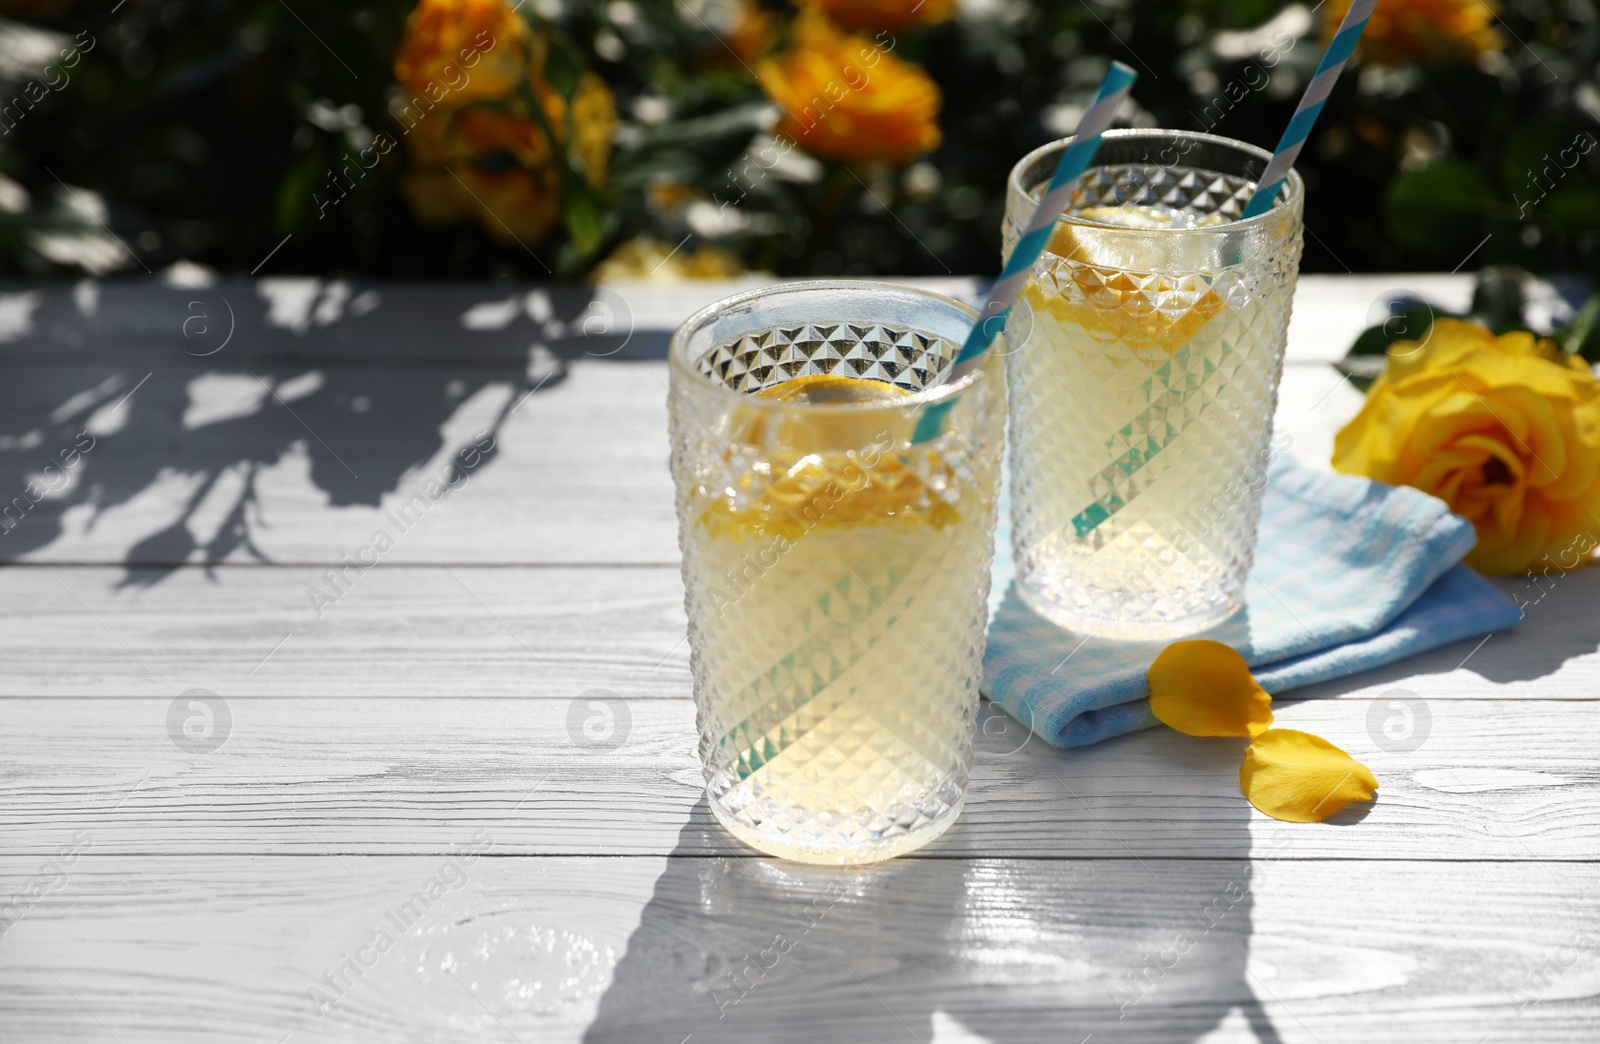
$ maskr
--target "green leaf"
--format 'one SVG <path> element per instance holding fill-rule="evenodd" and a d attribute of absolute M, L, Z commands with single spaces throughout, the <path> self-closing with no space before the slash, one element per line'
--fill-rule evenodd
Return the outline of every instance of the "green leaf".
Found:
<path fill-rule="evenodd" d="M 1479 272 L 1468 317 L 1488 327 L 1498 335 L 1512 329 L 1525 329 L 1524 309 L 1525 298 L 1523 285 L 1526 273 L 1514 266 L 1490 266 Z"/>
<path fill-rule="evenodd" d="M 1500 173 L 1503 184 L 1517 197 L 1525 200 L 1543 197 L 1548 189 L 1550 178 L 1561 173 L 1559 166 L 1550 158 L 1572 139 L 1572 131 L 1565 123 L 1552 120 L 1538 120 L 1521 127 L 1506 140 L 1501 158 Z"/>
<path fill-rule="evenodd" d="M 1344 374 L 1357 389 L 1365 393 L 1378 376 L 1382 373 L 1386 365 L 1386 359 L 1372 356 L 1356 356 L 1352 354 L 1335 365 L 1335 369 Z"/>
<path fill-rule="evenodd" d="M 583 55 L 572 43 L 563 36 L 553 35 L 550 40 L 545 69 L 546 80 L 562 97 L 570 102 L 576 92 L 581 77 L 586 67 Z"/>
<path fill-rule="evenodd" d="M 1558 344 L 1567 355 L 1577 355 L 1592 363 L 1600 361 L 1600 294 L 1593 294 L 1571 321 L 1554 335 Z"/>
<path fill-rule="evenodd" d="M 760 129 L 769 106 L 764 102 L 755 102 L 705 116 L 644 127 L 629 144 L 612 157 L 610 183 L 619 191 L 633 191 L 653 181 L 665 179 L 703 186 L 724 185 L 729 177 L 727 170 L 744 152 Z"/>
<path fill-rule="evenodd" d="M 1403 171 L 1390 183 L 1385 195 L 1386 223 L 1391 233 L 1403 244 L 1430 255 L 1448 255 L 1470 245 L 1481 229 L 1482 223 L 1497 207 L 1496 197 L 1480 173 L 1473 167 L 1459 160 L 1443 159 L 1424 167 Z"/>
<path fill-rule="evenodd" d="M 1600 228 L 1600 185 L 1576 183 L 1564 187 L 1553 193 L 1544 201 L 1543 208 L 1550 223 L 1566 232 L 1572 233 Z"/>
<path fill-rule="evenodd" d="M 592 256 L 598 249 L 604 234 L 604 215 L 596 194 L 583 178 L 573 177 L 568 182 L 563 200 L 563 218 L 566 229 L 574 244 L 584 257 Z"/>
<path fill-rule="evenodd" d="M 760 128 L 766 114 L 773 106 L 761 99 L 697 117 L 668 121 L 640 128 L 633 148 L 648 148 L 668 144 L 680 146 L 691 146 L 727 138 L 746 138 Z"/>
<path fill-rule="evenodd" d="M 291 167 L 278 186 L 275 202 L 275 223 L 277 232 L 287 235 L 300 229 L 319 179 L 325 178 L 327 170 L 318 152 L 314 151 L 307 154 Z M 321 187 L 321 203 L 329 210 L 341 200 L 345 190 L 342 185 L 335 187 L 331 182 Z"/>
<path fill-rule="evenodd" d="M 1424 302 L 1413 302 L 1381 324 L 1369 327 L 1360 334 L 1347 354 L 1353 357 L 1383 355 L 1394 342 L 1405 340 L 1418 340 L 1423 336 L 1439 312 Z"/>

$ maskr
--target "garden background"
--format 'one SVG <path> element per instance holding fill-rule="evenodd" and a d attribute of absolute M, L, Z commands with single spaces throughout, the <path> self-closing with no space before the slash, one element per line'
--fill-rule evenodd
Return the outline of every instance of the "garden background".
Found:
<path fill-rule="evenodd" d="M 27 277 L 153 271 L 184 261 L 226 272 L 404 277 L 695 276 L 762 270 L 782 275 L 991 273 L 997 269 L 1005 174 L 1028 149 L 1070 132 L 1111 58 L 1142 72 L 1122 123 L 1211 131 L 1271 148 L 1346 2 L 1284 5 L 1266 0 L 810 0 L 803 4 L 730 0 L 437 0 L 317 5 L 308 0 L 6 0 L 0 45 L 0 273 Z M 1340 82 L 1298 166 L 1308 182 L 1306 271 L 1398 271 L 1509 264 L 1540 272 L 1600 273 L 1600 20 L 1593 0 L 1382 0 L 1352 69 Z"/>

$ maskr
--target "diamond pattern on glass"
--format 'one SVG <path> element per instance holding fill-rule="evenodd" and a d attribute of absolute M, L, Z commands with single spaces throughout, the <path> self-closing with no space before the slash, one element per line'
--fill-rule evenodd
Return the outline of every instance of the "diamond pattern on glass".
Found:
<path fill-rule="evenodd" d="M 838 374 L 882 381 L 916 392 L 938 382 L 957 354 L 960 347 L 947 340 L 912 329 L 890 325 L 837 322 L 774 327 L 717 345 L 701 359 L 701 372 L 735 390 L 753 393 L 798 377 L 819 374 Z"/>
<path fill-rule="evenodd" d="M 1244 178 L 1184 167 L 1140 164 L 1094 167 L 1082 177 L 1071 198 L 1068 210 L 1077 211 L 1102 206 L 1149 205 L 1190 210 L 1202 215 L 1216 214 L 1229 222 L 1242 216 L 1244 207 L 1254 190 L 1256 182 Z"/>
<path fill-rule="evenodd" d="M 797 463 L 782 446 L 729 445 L 719 434 L 740 401 L 702 382 L 675 382 L 670 419 L 700 744 L 711 812 L 733 833 L 764 851 L 822 862 L 870 861 L 910 849 L 948 826 L 964 802 L 978 694 L 1005 410 L 997 369 L 960 399 L 940 437 L 922 445 L 806 454 L 806 502 L 796 502 L 795 526 L 776 531 L 707 526 L 708 513 L 738 488 L 742 502 L 765 496 L 773 481 Z M 919 332 L 877 325 L 816 323 L 772 328 L 720 345 L 701 358 L 700 370 L 746 393 L 806 374 L 858 374 L 915 389 L 940 377 L 959 347 Z M 827 493 L 869 488 L 896 475 L 914 476 L 929 498 L 896 502 L 895 511 L 832 525 Z"/>
<path fill-rule="evenodd" d="M 1250 567 L 1286 330 L 1300 250 L 1298 221 L 1284 221 L 1276 228 L 1144 232 L 1066 225 L 1080 249 L 1055 249 L 1042 256 L 1022 300 L 1031 320 L 1031 338 L 1008 357 L 1011 415 L 1013 541 L 1020 591 L 1031 606 L 1063 626 L 1121 637 L 1163 637 L 1186 633 L 1231 612 Z M 1095 169 L 1074 201 L 1074 208 L 1127 204 L 1237 217 L 1250 193 L 1250 182 L 1208 172 L 1140 164 Z M 1014 224 L 1006 229 L 1009 243 L 1020 233 Z"/>

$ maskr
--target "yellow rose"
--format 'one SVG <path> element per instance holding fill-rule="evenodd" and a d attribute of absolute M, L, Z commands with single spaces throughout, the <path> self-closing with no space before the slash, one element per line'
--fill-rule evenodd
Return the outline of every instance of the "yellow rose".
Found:
<path fill-rule="evenodd" d="M 1480 571 L 1494 576 L 1534 568 L 1572 568 L 1585 561 L 1600 538 L 1600 383 L 1581 359 L 1566 358 L 1553 343 L 1525 333 L 1493 334 L 1478 324 L 1441 318 L 1420 341 L 1396 342 L 1389 350 L 1386 370 L 1373 385 L 1359 414 L 1335 436 L 1334 469 L 1420 489 L 1438 497 L 1475 526 L 1479 542 L 1465 560 Z"/>
<path fill-rule="evenodd" d="M 512 95 L 501 110 L 477 106 L 433 109 L 408 129 L 407 142 L 413 165 L 402 186 L 418 220 L 425 224 L 444 224 L 473 219 L 498 240 L 531 248 L 543 240 L 560 220 L 563 179 L 552 143 L 522 95 Z M 570 106 L 543 75 L 549 40 L 539 33 L 527 39 L 527 60 L 523 73 L 547 123 L 590 185 L 599 185 L 605 178 L 616 120 L 612 93 L 600 78 L 588 70 L 581 75 Z"/>
<path fill-rule="evenodd" d="M 1473 59 L 1482 54 L 1504 49 L 1504 41 L 1494 27 L 1495 11 L 1489 0 L 1384 0 L 1376 8 L 1362 34 L 1360 48 L 1363 57 L 1383 64 L 1395 64 L 1409 60 Z M 1324 39 L 1332 39 L 1353 0 L 1329 0 L 1323 7 L 1322 30 Z"/>
<path fill-rule="evenodd" d="M 739 0 L 728 31 L 724 35 L 724 42 L 742 60 L 754 60 L 769 51 L 777 34 L 776 18 L 757 0 Z"/>
<path fill-rule="evenodd" d="M 885 29 L 895 31 L 912 26 L 936 23 L 949 18 L 955 7 L 955 0 L 812 0 L 838 23 L 855 28 Z"/>
<path fill-rule="evenodd" d="M 759 63 L 756 73 L 767 96 L 783 110 L 777 129 L 819 157 L 845 161 L 878 161 L 901 167 L 940 144 L 937 120 L 941 99 L 938 87 L 919 67 L 894 57 L 868 37 L 844 33 L 818 14 L 805 12 L 795 21 L 791 49 Z"/>
<path fill-rule="evenodd" d="M 629 240 L 621 244 L 589 274 L 589 279 L 597 283 L 621 280 L 643 280 L 657 282 L 675 282 L 688 279 L 719 279 L 730 278 L 743 274 L 745 270 L 737 255 L 725 248 L 704 243 L 692 249 L 675 249 L 672 243 L 642 237 Z"/>
<path fill-rule="evenodd" d="M 436 102 L 447 96 L 453 102 L 502 97 L 516 90 L 534 48 L 532 31 L 526 19 L 504 0 L 422 0 L 408 18 L 404 37 L 394 60 L 395 77 L 416 95 L 426 95 Z"/>

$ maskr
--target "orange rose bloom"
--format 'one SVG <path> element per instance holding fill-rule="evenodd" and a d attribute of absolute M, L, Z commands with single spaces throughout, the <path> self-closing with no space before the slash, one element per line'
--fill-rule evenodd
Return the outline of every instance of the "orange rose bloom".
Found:
<path fill-rule="evenodd" d="M 457 102 L 504 96 L 516 88 L 533 50 L 533 32 L 527 20 L 503 0 L 422 0 L 408 18 L 405 35 L 393 64 L 398 81 L 416 94 L 429 93 L 436 101 L 442 88 Z"/>
<path fill-rule="evenodd" d="M 776 35 L 775 18 L 756 0 L 740 0 L 729 27 L 723 37 L 725 43 L 741 60 L 753 60 L 769 51 Z"/>
<path fill-rule="evenodd" d="M 514 92 L 524 76 L 557 140 L 553 144 L 519 92 L 501 96 L 506 110 L 477 106 L 453 107 L 446 104 L 426 113 L 410 127 L 406 137 L 413 165 L 402 187 L 419 221 L 425 224 L 445 224 L 473 219 L 498 240 L 531 248 L 543 240 L 560 220 L 563 181 L 556 146 L 565 146 L 574 165 L 590 184 L 599 185 L 605 178 L 616 120 L 612 95 L 605 83 L 591 71 L 582 74 L 570 106 L 543 75 L 549 41 L 542 35 L 530 34 L 525 42 L 528 61 L 508 90 Z"/>
<path fill-rule="evenodd" d="M 938 112 L 942 100 L 937 86 L 920 68 L 892 56 L 867 37 L 843 33 L 820 15 L 807 12 L 795 21 L 791 49 L 759 64 L 756 71 L 767 96 L 783 110 L 777 129 L 817 156 L 844 161 L 878 161 L 902 167 L 939 144 Z"/>
<path fill-rule="evenodd" d="M 1582 359 L 1564 357 L 1556 345 L 1520 331 L 1497 337 L 1478 324 L 1440 318 L 1420 342 L 1402 341 L 1390 346 L 1386 370 L 1370 388 L 1361 412 L 1335 436 L 1334 469 L 1420 489 L 1445 501 L 1453 512 L 1474 523 L 1479 542 L 1464 561 L 1485 574 L 1505 574 L 1535 568 L 1569 569 L 1587 561 L 1600 540 L 1600 384 Z"/>
<path fill-rule="evenodd" d="M 895 31 L 912 26 L 930 24 L 946 20 L 954 10 L 956 0 L 812 0 L 826 13 L 841 24 L 855 28 L 885 29 Z"/>
<path fill-rule="evenodd" d="M 1473 59 L 1484 53 L 1502 50 L 1505 43 L 1494 26 L 1495 13 L 1490 0 L 1383 0 L 1374 11 L 1362 35 L 1359 50 L 1364 58 L 1383 64 L 1396 64 L 1410 60 L 1420 61 Z M 1352 0 L 1329 0 L 1322 8 L 1322 33 L 1325 41 L 1334 35 Z"/>

